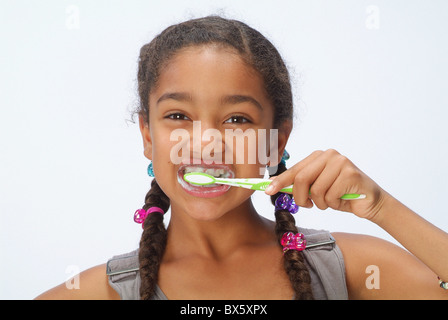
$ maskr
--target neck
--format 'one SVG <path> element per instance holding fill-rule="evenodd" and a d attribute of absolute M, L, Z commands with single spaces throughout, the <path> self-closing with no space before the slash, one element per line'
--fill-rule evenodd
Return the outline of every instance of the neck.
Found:
<path fill-rule="evenodd" d="M 171 210 L 171 217 L 168 229 L 168 236 L 166 252 L 166 258 L 179 258 L 183 256 L 188 256 L 193 254 L 215 259 L 220 259 L 234 252 L 236 248 L 246 245 L 255 245 L 264 241 L 275 241 L 275 236 L 273 230 L 273 222 L 262 217 L 258 214 L 253 206 L 251 199 L 249 199 L 236 208 L 228 212 L 218 219 L 210 221 L 203 221 L 195 219 L 182 212 L 182 209 L 172 205 Z"/>

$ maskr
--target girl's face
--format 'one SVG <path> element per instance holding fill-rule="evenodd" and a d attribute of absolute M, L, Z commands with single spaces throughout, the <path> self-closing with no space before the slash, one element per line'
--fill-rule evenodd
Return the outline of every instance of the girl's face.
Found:
<path fill-rule="evenodd" d="M 260 163 L 257 134 L 260 128 L 266 130 L 266 140 L 269 148 L 269 132 L 273 128 L 274 110 L 271 102 L 265 93 L 263 80 L 252 68 L 248 67 L 237 53 L 231 49 L 214 46 L 197 46 L 183 49 L 172 58 L 161 70 L 157 85 L 151 92 L 149 99 L 149 127 L 140 117 L 140 126 L 143 137 L 146 157 L 153 161 L 154 174 L 160 187 L 170 199 L 172 210 L 178 208 L 192 217 L 201 220 L 214 220 L 243 204 L 254 191 L 221 185 L 203 186 L 192 186 L 181 178 L 185 172 L 200 171 L 217 176 L 243 178 L 253 178 L 262 176 L 260 169 L 265 167 L 267 163 Z M 290 130 L 278 130 L 278 151 L 280 160 Z M 239 140 L 245 133 L 257 139 L 256 143 L 248 138 Z M 243 147 L 237 145 L 236 140 L 244 141 Z M 232 139 L 226 139 L 226 134 L 232 133 Z"/>

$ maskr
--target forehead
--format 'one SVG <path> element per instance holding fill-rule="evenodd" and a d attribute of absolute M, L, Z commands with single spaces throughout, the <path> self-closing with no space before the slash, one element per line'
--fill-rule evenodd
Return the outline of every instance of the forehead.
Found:
<path fill-rule="evenodd" d="M 157 85 L 153 92 L 155 96 L 160 95 L 167 91 L 176 92 L 188 92 L 193 95 L 197 94 L 201 95 L 210 94 L 220 95 L 227 94 L 250 94 L 258 97 L 266 102 L 269 100 L 266 94 L 264 83 L 258 72 L 248 65 L 238 52 L 234 49 L 226 47 L 213 45 L 195 46 L 182 49 L 177 53 L 161 68 Z"/>

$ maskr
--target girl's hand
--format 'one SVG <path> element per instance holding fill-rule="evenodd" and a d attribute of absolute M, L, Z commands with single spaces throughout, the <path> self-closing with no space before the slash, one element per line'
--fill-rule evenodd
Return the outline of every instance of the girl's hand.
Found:
<path fill-rule="evenodd" d="M 270 187 L 266 189 L 266 193 L 270 195 L 277 193 L 280 189 L 289 185 L 294 184 L 293 189 L 293 194 L 296 204 L 303 207 L 310 208 L 315 204 L 319 209 L 323 210 L 329 207 L 336 210 L 349 212 L 353 213 L 359 217 L 374 220 L 383 205 L 385 198 L 389 196 L 385 191 L 380 188 L 377 184 L 359 169 L 347 158 L 334 150 L 331 149 L 326 151 L 315 151 L 309 156 L 278 176 L 274 177 Z M 339 197 L 349 193 L 365 194 L 367 198 L 358 200 L 343 200 Z"/>

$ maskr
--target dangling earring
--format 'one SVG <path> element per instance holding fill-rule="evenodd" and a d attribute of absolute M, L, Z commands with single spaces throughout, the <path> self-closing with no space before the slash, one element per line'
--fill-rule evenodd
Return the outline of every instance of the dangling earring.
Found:
<path fill-rule="evenodd" d="M 147 171 L 148 176 L 151 177 L 155 177 L 153 169 L 153 167 L 152 160 L 148 166 Z"/>
<path fill-rule="evenodd" d="M 285 149 L 282 156 L 281 161 L 284 165 L 286 165 L 286 161 L 289 160 L 290 156 L 288 152 L 285 150 L 287 149 Z"/>

